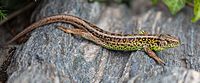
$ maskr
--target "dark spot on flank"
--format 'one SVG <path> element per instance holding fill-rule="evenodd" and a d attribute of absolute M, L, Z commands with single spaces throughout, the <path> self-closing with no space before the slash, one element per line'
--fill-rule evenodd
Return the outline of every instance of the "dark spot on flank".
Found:
<path fill-rule="evenodd" d="M 123 42 L 124 43 L 126 43 L 126 39 L 124 37 Z"/>
<path fill-rule="evenodd" d="M 137 42 L 142 44 L 143 42 L 142 40 L 141 42 L 142 38 L 140 41 Z"/>
<path fill-rule="evenodd" d="M 157 42 L 155 42 L 154 45 L 159 46 L 159 43 Z"/>
<path fill-rule="evenodd" d="M 147 38 L 142 38 L 142 41 L 145 41 L 146 39 Z"/>
<path fill-rule="evenodd" d="M 132 45 L 128 44 L 126 45 L 130 47 Z"/>
<path fill-rule="evenodd" d="M 103 38 L 107 41 L 110 41 L 110 38 L 106 36 Z"/>
<path fill-rule="evenodd" d="M 127 46 L 124 46 L 124 48 L 127 48 Z"/>
<path fill-rule="evenodd" d="M 119 46 L 119 43 L 116 43 L 117 46 Z"/>
<path fill-rule="evenodd" d="M 143 41 L 143 38 L 142 38 L 138 41 Z"/>
<path fill-rule="evenodd" d="M 138 41 L 138 39 L 136 38 L 134 39 L 133 39 L 132 43 L 133 41 L 133 43 Z"/>
<path fill-rule="evenodd" d="M 109 42 L 108 42 L 104 40 L 102 40 L 103 43 L 107 45 L 109 45 Z"/>
<path fill-rule="evenodd" d="M 99 38 L 103 38 L 103 36 L 101 35 L 99 35 Z"/>
<path fill-rule="evenodd" d="M 141 38 L 136 38 L 138 42 L 139 40 L 140 42 Z"/>

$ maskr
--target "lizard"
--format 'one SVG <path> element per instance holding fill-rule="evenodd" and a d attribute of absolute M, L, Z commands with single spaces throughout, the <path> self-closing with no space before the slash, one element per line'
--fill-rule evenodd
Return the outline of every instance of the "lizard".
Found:
<path fill-rule="evenodd" d="M 154 59 L 157 63 L 161 64 L 165 64 L 165 63 L 162 59 L 157 56 L 155 52 L 157 51 L 161 51 L 169 48 L 173 48 L 179 46 L 180 44 L 180 39 L 174 36 L 167 34 L 148 34 L 147 32 L 143 32 L 138 34 L 123 34 L 106 31 L 87 21 L 83 19 L 76 16 L 70 15 L 66 15 L 62 14 L 60 15 L 56 15 L 47 17 L 40 20 L 32 24 L 26 28 L 18 34 L 5 44 L 5 45 L 9 45 L 10 44 L 17 39 L 22 36 L 28 33 L 37 28 L 44 26 L 48 24 L 55 23 L 59 22 L 66 23 L 70 24 L 74 26 L 74 28 L 67 28 L 63 26 L 59 26 L 55 27 L 65 32 L 66 33 L 72 34 L 80 36 L 97 44 L 107 49 L 121 51 L 133 51 L 142 50 L 146 52 L 148 56 Z"/>

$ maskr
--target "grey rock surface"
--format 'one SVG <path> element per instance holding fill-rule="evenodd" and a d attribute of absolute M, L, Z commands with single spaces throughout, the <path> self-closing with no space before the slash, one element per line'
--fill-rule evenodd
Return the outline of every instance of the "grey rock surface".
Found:
<path fill-rule="evenodd" d="M 166 63 L 166 65 L 162 66 L 156 63 L 153 59 L 148 57 L 143 51 L 127 52 L 121 52 L 108 50 L 80 37 L 65 33 L 55 28 L 57 25 L 61 25 L 74 28 L 70 25 L 65 23 L 55 23 L 41 27 L 31 32 L 31 36 L 27 42 L 16 49 L 16 52 L 11 64 L 8 69 L 9 76 L 8 83 L 55 83 L 59 82 L 70 83 L 68 82 L 77 83 L 96 83 L 100 82 L 105 83 L 117 83 L 126 82 L 133 83 L 131 82 L 142 83 L 144 82 L 149 83 L 174 83 L 181 82 L 199 83 L 200 73 L 198 72 L 200 68 L 199 49 L 200 34 L 198 34 L 200 30 L 199 25 L 190 23 L 191 14 L 187 11 L 183 11 L 174 16 L 169 15 L 169 13 L 165 13 L 165 11 L 161 11 L 154 8 L 145 11 L 141 14 L 132 14 L 135 12 L 123 4 L 117 5 L 108 5 L 97 3 L 89 3 L 85 0 L 44 0 L 34 13 L 32 18 L 38 20 L 48 16 L 65 13 L 66 14 L 74 15 L 87 20 L 105 30 L 113 32 L 130 33 L 138 33 L 139 30 L 144 30 L 150 33 L 164 33 L 177 36 L 181 39 L 182 45 L 176 48 L 168 49 L 157 53 L 157 55 L 163 59 Z"/>

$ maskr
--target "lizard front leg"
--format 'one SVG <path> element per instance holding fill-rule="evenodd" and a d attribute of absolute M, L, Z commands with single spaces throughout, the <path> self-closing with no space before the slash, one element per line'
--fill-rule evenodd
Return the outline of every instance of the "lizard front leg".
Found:
<path fill-rule="evenodd" d="M 139 30 L 139 34 L 148 35 L 148 32 L 147 32 L 143 30 Z"/>
<path fill-rule="evenodd" d="M 144 47 L 144 51 L 146 52 L 149 57 L 153 58 L 156 62 L 160 64 L 164 64 L 165 66 L 165 62 L 155 54 L 156 53 L 149 48 L 148 47 Z"/>

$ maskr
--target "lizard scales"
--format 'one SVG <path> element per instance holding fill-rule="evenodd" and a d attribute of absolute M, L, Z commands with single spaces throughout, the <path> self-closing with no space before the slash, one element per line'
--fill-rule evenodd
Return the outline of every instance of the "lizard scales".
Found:
<path fill-rule="evenodd" d="M 67 33 L 75 34 L 92 41 L 108 49 L 114 50 L 129 51 L 145 49 L 145 52 L 149 51 L 149 53 L 148 54 L 154 51 L 160 51 L 165 49 L 170 48 L 176 47 L 180 45 L 180 40 L 176 37 L 172 36 L 168 34 L 149 34 L 145 33 L 141 34 L 125 34 L 113 33 L 106 31 L 103 30 L 99 28 L 95 25 L 87 21 L 75 16 L 69 15 L 54 15 L 56 16 L 51 16 L 40 20 L 34 23 L 18 34 L 13 38 L 9 41 L 8 41 L 6 45 L 10 44 L 11 43 L 20 37 L 39 27 L 52 23 L 61 22 L 71 24 L 77 28 L 79 29 L 67 29 L 62 26 L 58 27 L 56 27 Z M 156 60 L 157 62 L 161 63 L 165 62 L 161 60 Z"/>

